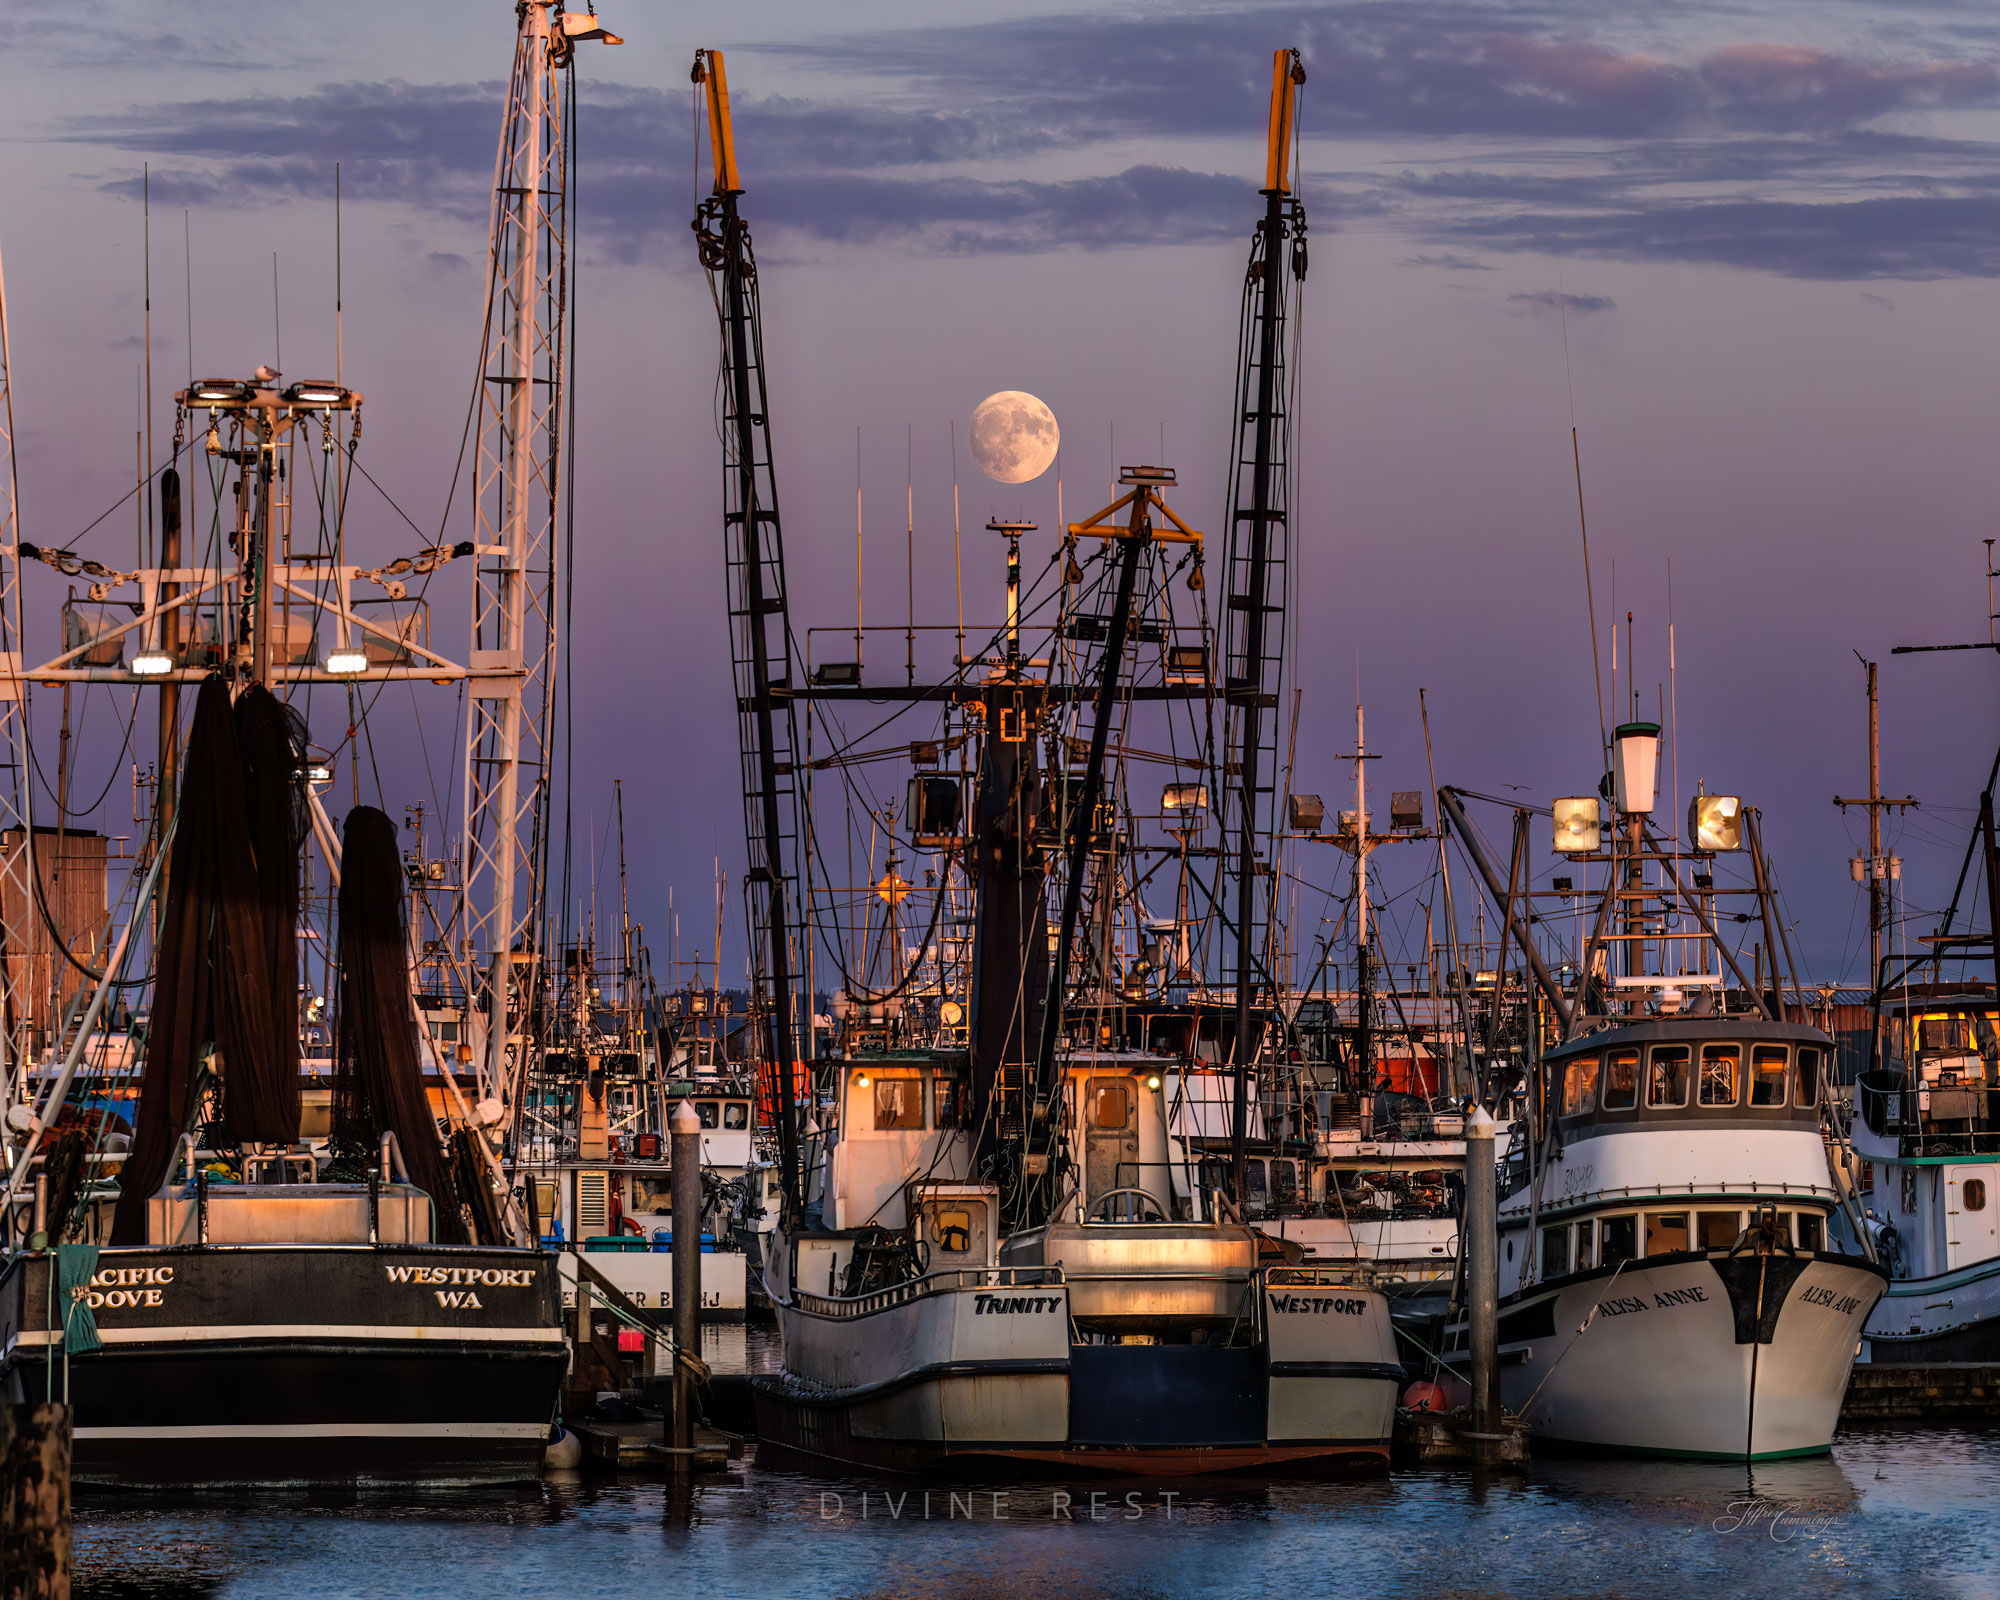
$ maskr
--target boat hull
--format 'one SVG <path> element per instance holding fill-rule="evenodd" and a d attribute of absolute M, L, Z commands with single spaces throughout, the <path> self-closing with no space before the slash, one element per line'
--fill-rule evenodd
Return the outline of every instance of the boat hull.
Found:
<path fill-rule="evenodd" d="M 1544 1441 L 1607 1451 L 1701 1458 L 1762 1460 L 1821 1453 L 1830 1447 L 1864 1322 L 1883 1290 L 1884 1274 L 1857 1258 L 1807 1254 L 1762 1256 L 1696 1252 L 1676 1253 L 1555 1280 L 1502 1301 L 1500 1311 L 1502 1401 Z"/>
<path fill-rule="evenodd" d="M 78 1483 L 165 1487 L 340 1486 L 495 1483 L 536 1478 L 567 1361 L 552 1257 L 503 1248 L 260 1246 L 105 1249 L 88 1293 L 102 1345 L 65 1354 L 60 1319 L 50 1315 L 50 1257 L 20 1257 L 0 1281 L 0 1389 L 17 1401 L 67 1392 L 74 1412 L 74 1472 Z"/>
<path fill-rule="evenodd" d="M 1874 1365 L 1934 1365 L 1942 1363 L 2000 1364 L 2000 1258 L 1924 1278 L 1893 1281 L 1865 1325 L 1866 1359 Z"/>
<path fill-rule="evenodd" d="M 799 1294 L 780 1307 L 788 1371 L 753 1381 L 761 1439 L 806 1455 L 876 1470 L 1058 1471 L 1150 1476 L 1302 1470 L 1330 1466 L 1377 1468 L 1386 1463 L 1402 1369 L 1395 1361 L 1387 1300 L 1375 1291 L 1311 1281 L 1248 1285 L 1263 1298 L 1264 1339 L 1252 1345 L 1072 1342 L 1071 1286 L 1050 1268 L 949 1272 L 850 1302 Z M 1101 1281 L 1090 1286 L 1098 1303 L 1111 1288 Z"/>

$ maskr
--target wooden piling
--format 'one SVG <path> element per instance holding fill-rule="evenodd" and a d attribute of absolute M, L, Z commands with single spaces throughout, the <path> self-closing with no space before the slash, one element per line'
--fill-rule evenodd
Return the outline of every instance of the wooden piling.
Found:
<path fill-rule="evenodd" d="M 0 1600 L 67 1600 L 71 1592 L 71 1417 L 67 1405 L 45 1404 L 0 1407 Z"/>

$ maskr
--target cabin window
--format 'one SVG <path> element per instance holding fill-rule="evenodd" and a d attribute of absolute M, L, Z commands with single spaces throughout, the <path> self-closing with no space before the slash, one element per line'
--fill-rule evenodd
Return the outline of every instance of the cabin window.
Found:
<path fill-rule="evenodd" d="M 1594 1224 L 1588 1220 L 1575 1224 L 1574 1257 L 1575 1271 L 1588 1271 L 1593 1264 L 1593 1244 Z"/>
<path fill-rule="evenodd" d="M 1295 1163 L 1288 1159 L 1273 1159 L 1271 1163 L 1271 1197 L 1275 1203 L 1282 1206 L 1294 1204 L 1298 1196 L 1298 1188 Z"/>
<path fill-rule="evenodd" d="M 730 1130 L 747 1130 L 749 1108 L 747 1102 L 728 1102 L 723 1105 L 723 1128 Z"/>
<path fill-rule="evenodd" d="M 1249 1203 L 1261 1205 L 1265 1199 L 1267 1192 L 1266 1173 L 1262 1160 L 1252 1159 L 1245 1162 L 1245 1182 L 1246 1198 Z"/>
<path fill-rule="evenodd" d="M 934 1235 L 942 1252 L 949 1254 L 968 1254 L 972 1247 L 971 1214 L 969 1210 L 940 1210 L 935 1216 Z"/>
<path fill-rule="evenodd" d="M 1750 1102 L 1752 1106 L 1782 1106 L 1785 1102 L 1785 1075 L 1787 1051 L 1784 1046 L 1760 1045 L 1753 1048 L 1752 1057 Z"/>
<path fill-rule="evenodd" d="M 1960 1016 L 1925 1016 L 1918 1022 L 1919 1048 L 1924 1053 L 1956 1054 L 1966 1053 L 1970 1047 L 1967 1020 Z"/>
<path fill-rule="evenodd" d="M 1797 1052 L 1795 1083 L 1795 1105 L 1807 1107 L 1816 1105 L 1818 1096 L 1820 1067 L 1822 1052 L 1817 1047 L 1801 1046 Z"/>
<path fill-rule="evenodd" d="M 1610 1051 L 1606 1056 L 1601 1103 L 1605 1110 L 1632 1109 L 1636 1104 L 1639 1069 L 1639 1053 L 1635 1048 Z"/>
<path fill-rule="evenodd" d="M 1598 1059 L 1594 1056 L 1572 1058 L 1567 1064 L 1564 1083 L 1562 1115 L 1573 1116 L 1590 1112 L 1594 1107 Z"/>
<path fill-rule="evenodd" d="M 1687 1046 L 1656 1046 L 1650 1050 L 1647 1103 L 1650 1108 L 1680 1107 L 1687 1104 L 1690 1052 Z"/>
<path fill-rule="evenodd" d="M 1123 1083 L 1104 1083 L 1095 1088 L 1093 1099 L 1093 1124 L 1099 1131 L 1123 1130 L 1129 1125 L 1131 1105 L 1131 1087 Z"/>
<path fill-rule="evenodd" d="M 696 1102 L 696 1109 L 701 1129 L 713 1129 L 718 1126 L 719 1108 L 717 1102 L 704 1100 Z"/>
<path fill-rule="evenodd" d="M 1147 1019 L 1146 1026 L 1147 1049 L 1153 1053 L 1179 1057 L 1186 1054 L 1192 1030 L 1192 1019 L 1184 1016 L 1152 1016 Z"/>
<path fill-rule="evenodd" d="M 1638 1217 L 1629 1214 L 1604 1218 L 1600 1225 L 1601 1266 L 1614 1266 L 1635 1258 L 1638 1253 L 1636 1237 Z"/>
<path fill-rule="evenodd" d="M 1689 1221 L 1687 1213 L 1646 1213 L 1645 1255 L 1653 1256 L 1686 1251 L 1689 1247 Z"/>
<path fill-rule="evenodd" d="M 925 1126 L 922 1079 L 913 1077 L 877 1078 L 875 1085 L 875 1129 L 892 1131 L 921 1130 Z"/>
<path fill-rule="evenodd" d="M 1861 1171 L 1859 1187 L 1862 1192 L 1872 1194 L 1875 1187 L 1875 1167 L 1873 1162 L 1861 1164 Z"/>
<path fill-rule="evenodd" d="M 1697 1214 L 1698 1234 L 1698 1247 L 1704 1249 L 1727 1249 L 1734 1245 L 1741 1233 L 1740 1214 L 1734 1211 L 1705 1211 Z"/>
<path fill-rule="evenodd" d="M 1701 1055 L 1699 1104 L 1710 1107 L 1736 1106 L 1739 1098 L 1741 1047 L 1735 1043 L 1703 1045 Z"/>
<path fill-rule="evenodd" d="M 1962 1186 L 1962 1207 L 1964 1211 L 1975 1212 L 1985 1209 L 1987 1199 L 1985 1181 L 1978 1179 L 1967 1179 Z"/>
<path fill-rule="evenodd" d="M 1796 1240 L 1799 1248 L 1815 1252 L 1822 1252 L 1826 1249 L 1823 1217 L 1815 1212 L 1799 1212 L 1796 1218 Z"/>
<path fill-rule="evenodd" d="M 935 1126 L 941 1129 L 954 1129 L 961 1125 L 963 1094 L 963 1082 L 955 1076 L 941 1074 L 935 1080 L 934 1089 Z"/>
<path fill-rule="evenodd" d="M 1545 1227 L 1542 1231 L 1542 1251 L 1541 1274 L 1544 1279 L 1565 1275 L 1569 1272 L 1568 1246 L 1570 1229 L 1566 1226 Z"/>

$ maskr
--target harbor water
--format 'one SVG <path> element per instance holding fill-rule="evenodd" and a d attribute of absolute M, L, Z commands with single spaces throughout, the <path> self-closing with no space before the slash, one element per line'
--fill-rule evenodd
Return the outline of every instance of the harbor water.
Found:
<path fill-rule="evenodd" d="M 657 1479 L 615 1481 L 567 1475 L 518 1492 L 385 1495 L 378 1499 L 82 1500 L 76 1511 L 78 1597 L 248 1597 L 509 1595 L 562 1598 L 696 1593 L 710 1599 L 783 1596 L 1203 1596 L 1352 1594 L 1374 1596 L 1879 1596 L 1899 1599 L 2000 1595 L 2000 1433 L 1928 1428 L 1843 1435 L 1831 1456 L 1756 1467 L 1666 1461 L 1540 1460 L 1524 1473 L 1477 1481 L 1469 1472 L 1400 1472 L 1364 1481 L 918 1484 L 808 1473 L 750 1457 L 683 1494 Z"/>

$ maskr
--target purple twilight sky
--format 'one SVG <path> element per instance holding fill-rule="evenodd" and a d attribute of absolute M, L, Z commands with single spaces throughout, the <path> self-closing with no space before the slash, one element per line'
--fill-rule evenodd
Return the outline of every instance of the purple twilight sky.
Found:
<path fill-rule="evenodd" d="M 744 185 L 761 252 L 775 434 L 798 626 L 853 626 L 857 429 L 863 493 L 864 610 L 881 623 L 904 616 L 904 473 L 912 463 L 918 611 L 942 618 L 951 606 L 951 432 L 990 391 L 1031 390 L 1060 418 L 1068 513 L 1100 501 L 1115 463 L 1162 455 L 1182 471 L 1177 503 L 1198 526 L 1221 525 L 1238 305 L 1274 46 L 1305 50 L 1302 193 L 1312 223 L 1298 454 L 1299 789 L 1342 790 L 1359 686 L 1383 789 L 1423 785 L 1417 689 L 1427 689 L 1439 779 L 1545 801 L 1595 781 L 1597 726 L 1571 464 L 1564 319 L 1602 630 L 1635 620 L 1638 699 L 1650 715 L 1666 674 L 1669 573 L 1678 652 L 1679 775 L 1759 804 L 1811 976 L 1862 976 L 1866 917 L 1846 865 L 1863 825 L 1829 803 L 1865 788 L 1861 654 L 1882 661 L 1884 789 L 1925 803 L 1889 829 L 1918 933 L 1946 898 L 1999 730 L 1991 654 L 1889 657 L 1892 645 L 1986 639 L 1983 540 L 1999 506 L 2000 18 L 1958 4 L 1718 4 L 1615 15 L 1577 0 L 1113 7 L 643 4 L 603 0 L 625 47 L 579 51 L 575 883 L 604 848 L 613 777 L 624 778 L 635 904 L 661 956 L 669 885 L 697 945 L 716 856 L 740 873 L 713 406 L 716 324 L 687 226 L 697 183 L 689 62 L 697 45 L 728 51 Z M 363 462 L 420 526 L 442 516 L 478 349 L 484 222 L 514 21 L 505 1 L 187 10 L 114 0 L 10 18 L 0 177 L 24 537 L 131 565 L 130 513 L 78 534 L 131 484 L 142 353 L 141 167 L 151 166 L 155 454 L 183 378 L 275 364 L 300 377 L 333 369 L 333 167 L 342 162 L 346 378 L 368 394 Z M 385 802 L 449 802 L 455 701 L 427 688 L 420 742 L 403 701 L 375 741 Z M 130 833 L 130 791 L 103 692 L 86 709 L 76 792 L 108 791 L 96 824 Z M 959 440 L 965 517 L 1055 517 L 1054 475 L 1014 490 L 979 478 Z M 417 542 L 384 499 L 361 492 L 350 548 L 382 560 Z M 999 572 L 991 543 L 967 543 L 968 606 L 991 618 Z M 52 644 L 60 580 L 29 573 L 30 639 Z M 433 588 L 439 638 L 463 636 L 463 568 Z M 329 744 L 344 718 L 322 705 L 312 732 Z"/>

